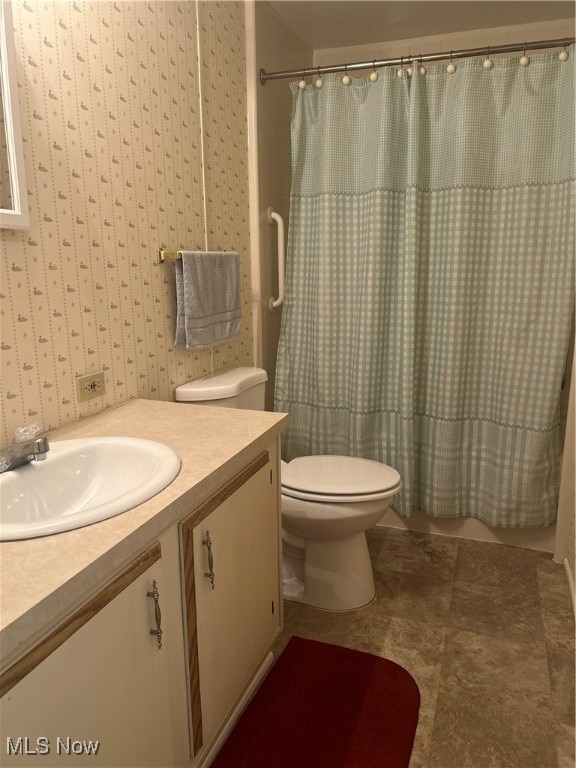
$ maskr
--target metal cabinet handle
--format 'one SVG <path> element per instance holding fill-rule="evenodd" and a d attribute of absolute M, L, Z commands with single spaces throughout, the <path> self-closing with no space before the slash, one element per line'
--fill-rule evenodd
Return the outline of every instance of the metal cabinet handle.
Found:
<path fill-rule="evenodd" d="M 149 629 L 149 635 L 155 635 L 157 639 L 158 649 L 162 649 L 162 639 L 163 631 L 161 627 L 161 612 L 159 604 L 159 594 L 156 579 L 152 583 L 152 591 L 147 591 L 147 596 L 153 598 L 154 602 L 156 629 Z"/>
<path fill-rule="evenodd" d="M 207 546 L 208 556 L 208 565 L 209 571 L 204 573 L 205 577 L 209 578 L 211 584 L 211 588 L 214 589 L 214 583 L 215 579 L 213 567 L 214 564 L 212 552 L 212 544 L 209 533 L 210 532 L 206 531 L 206 538 L 202 542 L 203 546 Z"/>

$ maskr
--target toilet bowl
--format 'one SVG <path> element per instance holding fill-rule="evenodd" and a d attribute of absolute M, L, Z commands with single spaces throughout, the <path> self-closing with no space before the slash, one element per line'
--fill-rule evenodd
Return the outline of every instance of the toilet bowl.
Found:
<path fill-rule="evenodd" d="M 360 458 L 341 456 L 306 456 L 297 458 L 289 463 L 282 462 L 282 510 L 284 577 L 284 596 L 288 599 L 328 610 L 351 610 L 367 604 L 374 598 L 375 590 L 372 570 L 365 532 L 378 522 L 401 487 L 400 475 L 394 469 L 378 462 Z"/>
<path fill-rule="evenodd" d="M 298 457 L 289 462 L 281 461 L 281 488 L 284 598 L 326 610 L 342 611 L 356 609 L 371 602 L 375 594 L 374 581 L 365 532 L 378 522 L 402 486 L 398 472 L 382 463 L 362 458 L 324 455 Z M 266 372 L 260 368 L 244 367 L 213 374 L 180 386 L 176 390 L 176 401 L 227 407 L 263 410 Z"/>

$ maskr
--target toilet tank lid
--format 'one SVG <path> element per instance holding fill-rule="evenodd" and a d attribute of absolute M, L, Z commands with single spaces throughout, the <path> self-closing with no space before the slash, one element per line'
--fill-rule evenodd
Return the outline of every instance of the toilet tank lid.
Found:
<path fill-rule="evenodd" d="M 225 399 L 236 396 L 248 389 L 259 384 L 267 381 L 267 374 L 265 370 L 254 367 L 241 367 L 211 374 L 177 387 L 175 393 L 176 402 L 194 402 Z"/>

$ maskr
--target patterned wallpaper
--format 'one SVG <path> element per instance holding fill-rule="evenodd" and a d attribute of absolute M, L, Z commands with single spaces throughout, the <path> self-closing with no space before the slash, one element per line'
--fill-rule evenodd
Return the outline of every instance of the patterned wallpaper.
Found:
<path fill-rule="evenodd" d="M 11 441 L 15 426 L 35 420 L 48 430 L 134 397 L 171 400 L 176 386 L 218 368 L 252 363 L 250 304 L 244 20 L 243 3 L 178 1 L 118 2 L 14 0 L 15 48 L 31 225 L 26 231 L 0 230 L 0 284 L 2 444 Z M 191 351 L 174 349 L 175 299 L 173 264 L 155 264 L 156 247 L 238 250 L 242 257 L 244 321 L 242 335 L 211 350 Z M 76 403 L 76 376 L 104 369 L 107 394 L 83 404 Z"/>

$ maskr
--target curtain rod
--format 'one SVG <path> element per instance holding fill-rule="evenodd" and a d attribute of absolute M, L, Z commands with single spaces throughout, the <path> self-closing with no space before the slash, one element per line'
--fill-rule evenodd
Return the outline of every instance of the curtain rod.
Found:
<path fill-rule="evenodd" d="M 359 70 L 406 64 L 410 62 L 423 62 L 438 61 L 453 58 L 462 58 L 493 54 L 506 53 L 566 46 L 575 43 L 574 36 L 560 39 L 538 41 L 470 49 L 455 50 L 446 52 L 426 54 L 413 54 L 400 58 L 375 60 L 344 64 L 271 72 L 260 69 L 259 78 L 262 85 L 271 80 L 293 77 L 304 77 L 315 74 L 319 75 L 335 72 L 347 72 Z"/>

